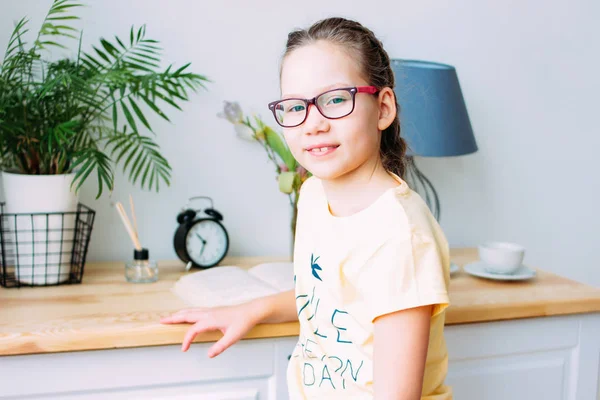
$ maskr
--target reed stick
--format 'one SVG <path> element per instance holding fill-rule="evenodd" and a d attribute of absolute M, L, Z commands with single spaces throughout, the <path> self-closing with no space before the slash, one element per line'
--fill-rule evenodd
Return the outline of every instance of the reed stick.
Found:
<path fill-rule="evenodd" d="M 129 235 L 134 245 L 137 250 L 142 250 L 142 247 L 136 234 L 127 215 L 123 206 L 119 201 L 116 204 L 117 209 L 125 228 Z"/>
<path fill-rule="evenodd" d="M 139 240 L 139 233 L 138 228 L 136 215 L 135 210 L 135 208 L 132 195 L 130 193 L 129 197 L 131 213 L 132 213 L 133 226 L 136 236 Z"/>

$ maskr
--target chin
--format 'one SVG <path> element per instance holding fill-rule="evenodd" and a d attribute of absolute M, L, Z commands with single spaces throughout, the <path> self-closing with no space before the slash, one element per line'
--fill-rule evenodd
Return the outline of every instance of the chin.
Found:
<path fill-rule="evenodd" d="M 308 165 L 306 168 L 311 174 L 321 180 L 334 180 L 350 172 L 350 169 L 346 168 L 342 168 L 337 165 L 328 165 L 326 162 L 316 166 L 314 162 L 313 165 Z"/>

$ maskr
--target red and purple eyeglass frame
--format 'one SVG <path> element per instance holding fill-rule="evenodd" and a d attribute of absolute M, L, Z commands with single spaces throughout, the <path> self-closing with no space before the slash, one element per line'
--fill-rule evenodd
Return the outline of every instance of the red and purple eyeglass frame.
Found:
<path fill-rule="evenodd" d="M 362 93 L 375 94 L 379 92 L 378 88 L 374 86 L 357 86 L 355 87 L 347 87 L 331 89 L 316 96 L 310 99 L 298 98 L 288 98 L 275 101 L 268 103 L 268 107 L 272 111 L 274 118 L 279 125 L 286 128 L 296 127 L 304 123 L 308 116 L 308 109 L 310 104 L 314 105 L 323 116 L 328 119 L 338 119 L 343 118 L 351 114 L 355 107 L 355 97 L 356 93 Z M 348 113 L 337 117 L 329 117 L 323 113 L 318 104 L 317 100 L 319 97 L 328 93 L 341 90 L 348 91 L 352 96 L 352 107 Z M 276 113 L 278 103 L 289 100 L 299 100 L 305 102 L 306 112 L 304 117 L 300 123 L 292 125 L 285 125 L 280 122 Z"/>

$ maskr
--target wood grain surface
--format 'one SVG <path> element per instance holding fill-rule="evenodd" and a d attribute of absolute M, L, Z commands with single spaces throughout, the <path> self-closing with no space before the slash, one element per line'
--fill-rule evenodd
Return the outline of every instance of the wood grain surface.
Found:
<path fill-rule="evenodd" d="M 178 261 L 159 261 L 159 281 L 148 284 L 133 284 L 125 281 L 123 262 L 87 263 L 82 284 L 27 288 L 0 288 L 0 355 L 18 355 L 39 353 L 180 344 L 189 325 L 163 325 L 158 322 L 160 318 L 187 306 L 169 290 L 177 279 L 186 273 L 183 264 Z M 446 324 L 459 324 L 600 311 L 600 289 L 576 282 L 538 269 L 537 277 L 532 280 L 519 282 L 493 281 L 470 276 L 461 270 L 451 278 L 450 291 L 451 306 L 447 309 Z M 245 339 L 289 336 L 298 335 L 298 324 L 294 322 L 281 324 L 261 324 L 252 329 Z M 249 267 L 265 261 L 284 261 L 280 258 L 266 257 L 228 257 L 221 264 Z M 452 260 L 461 267 L 466 263 L 477 259 L 476 249 L 452 249 Z M 200 335 L 196 342 L 214 341 L 222 335 L 219 331 Z"/>

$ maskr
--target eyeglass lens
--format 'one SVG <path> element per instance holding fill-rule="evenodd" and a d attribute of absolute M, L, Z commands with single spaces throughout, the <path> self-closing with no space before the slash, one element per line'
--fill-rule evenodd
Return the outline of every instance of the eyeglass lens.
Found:
<path fill-rule="evenodd" d="M 354 96 L 349 90 L 335 90 L 324 93 L 317 97 L 316 102 L 317 107 L 323 116 L 330 118 L 340 118 L 349 114 L 353 109 Z M 306 100 L 296 99 L 287 99 L 278 103 L 275 108 L 275 115 L 278 123 L 285 127 L 292 127 L 301 124 L 306 118 L 308 106 Z"/>

